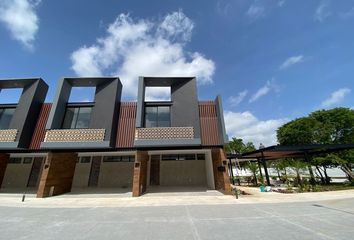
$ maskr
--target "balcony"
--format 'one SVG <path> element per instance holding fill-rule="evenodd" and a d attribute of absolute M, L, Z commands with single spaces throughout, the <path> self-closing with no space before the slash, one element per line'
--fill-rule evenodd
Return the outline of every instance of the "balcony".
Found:
<path fill-rule="evenodd" d="M 18 132 L 18 130 L 16 129 L 2 129 L 4 130 L 0 130 L 0 142 L 15 142 Z"/>
<path fill-rule="evenodd" d="M 161 127 L 157 128 L 137 128 L 135 132 L 135 140 L 169 140 L 188 139 L 193 139 L 194 137 L 194 128 L 192 127 Z"/>
<path fill-rule="evenodd" d="M 54 129 L 52 130 L 47 130 L 46 133 L 45 137 L 44 142 L 99 142 L 104 141 L 105 133 L 105 129 Z"/>

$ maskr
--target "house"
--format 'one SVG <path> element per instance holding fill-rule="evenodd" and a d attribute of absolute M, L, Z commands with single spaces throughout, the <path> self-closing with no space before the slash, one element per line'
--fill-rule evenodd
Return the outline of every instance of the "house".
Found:
<path fill-rule="evenodd" d="M 63 78 L 59 83 L 53 103 L 44 103 L 45 95 L 48 87 L 42 79 L 21 80 L 0 80 L 0 88 L 13 87 L 23 87 L 32 91 L 23 91 L 18 104 L 9 106 L 0 103 L 0 188 L 31 188 L 37 190 L 37 198 L 67 193 L 76 188 L 119 188 L 131 193 L 135 197 L 140 196 L 151 188 L 163 186 L 167 189 L 177 186 L 192 187 L 196 186 L 219 190 L 227 194 L 231 192 L 226 158 L 223 147 L 227 140 L 224 123 L 222 105 L 220 96 L 211 101 L 198 101 L 196 78 L 192 77 L 139 77 L 136 102 L 127 102 L 120 100 L 123 87 L 118 77 L 96 77 L 94 78 Z M 95 95 L 93 102 L 69 102 L 72 87 L 95 87 Z M 145 96 L 148 88 L 163 87 L 169 89 L 170 95 L 168 100 L 160 101 L 148 101 Z"/>

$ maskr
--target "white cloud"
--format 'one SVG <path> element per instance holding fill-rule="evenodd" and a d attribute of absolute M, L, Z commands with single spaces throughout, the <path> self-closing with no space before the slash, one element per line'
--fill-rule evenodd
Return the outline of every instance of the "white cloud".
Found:
<path fill-rule="evenodd" d="M 269 81 L 267 81 L 265 85 L 259 89 L 258 89 L 256 93 L 252 95 L 249 101 L 249 103 L 255 102 L 255 101 L 269 93 L 272 89 L 272 83 Z"/>
<path fill-rule="evenodd" d="M 266 146 L 277 144 L 276 134 L 276 130 L 290 120 L 285 118 L 277 119 L 272 119 L 264 121 L 257 119 L 252 113 L 248 111 L 242 112 L 237 112 L 225 111 L 224 115 L 225 119 L 226 131 L 230 138 L 233 137 L 242 138 L 246 142 L 253 142 L 257 148 L 261 143 Z"/>
<path fill-rule="evenodd" d="M 332 13 L 329 8 L 330 8 L 330 0 L 322 0 L 318 7 L 317 8 L 315 12 L 314 19 L 319 22 L 323 22 L 324 20 L 332 15 Z"/>
<path fill-rule="evenodd" d="M 242 102 L 248 93 L 248 91 L 246 90 L 243 91 L 238 93 L 237 96 L 231 96 L 229 97 L 229 101 L 231 106 L 236 106 Z"/>
<path fill-rule="evenodd" d="M 252 21 L 254 21 L 265 16 L 265 7 L 261 5 L 260 4 L 258 1 L 254 1 L 250 6 L 247 11 L 246 14 L 251 20 Z"/>
<path fill-rule="evenodd" d="M 286 0 L 279 0 L 277 5 L 279 6 L 277 7 L 283 7 L 286 2 Z"/>
<path fill-rule="evenodd" d="M 145 19 L 137 20 L 133 20 L 128 14 L 120 14 L 114 22 L 108 27 L 106 36 L 98 39 L 95 43 L 90 46 L 85 45 L 73 52 L 71 56 L 72 64 L 72 68 L 77 75 L 82 76 L 111 75 L 118 75 L 124 85 L 123 92 L 124 96 L 132 97 L 136 97 L 137 92 L 136 87 L 139 76 L 196 76 L 199 84 L 205 84 L 212 83 L 212 77 L 215 70 L 215 66 L 214 62 L 198 52 L 186 52 L 185 45 L 190 39 L 194 25 L 194 23 L 180 11 L 166 15 L 161 21 L 153 21 Z M 146 97 L 155 99 L 166 96 L 166 91 L 157 90 L 151 91 L 151 95 Z"/>
<path fill-rule="evenodd" d="M 336 91 L 332 92 L 330 97 L 323 101 L 321 104 L 322 107 L 327 108 L 335 105 L 341 102 L 351 91 L 351 89 L 347 88 L 341 88 Z"/>
<path fill-rule="evenodd" d="M 345 12 L 340 13 L 339 16 L 343 19 L 348 19 L 354 16 L 354 7 L 349 10 Z"/>
<path fill-rule="evenodd" d="M 39 27 L 39 22 L 38 17 L 36 13 L 36 9 L 40 2 L 40 0 L 35 1 L 27 0 L 2 0 L 0 3 L 0 21 L 4 23 L 11 33 L 12 37 L 23 44 L 26 48 L 32 49 L 34 40 Z"/>
<path fill-rule="evenodd" d="M 294 65 L 300 63 L 304 61 L 304 56 L 302 55 L 297 55 L 299 56 L 294 56 L 290 57 L 283 62 L 280 66 L 280 67 L 278 68 L 282 70 Z"/>

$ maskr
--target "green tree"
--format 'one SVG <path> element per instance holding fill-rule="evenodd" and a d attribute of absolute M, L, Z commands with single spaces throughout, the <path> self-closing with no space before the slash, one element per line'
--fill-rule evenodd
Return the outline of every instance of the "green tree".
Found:
<path fill-rule="evenodd" d="M 354 143 L 354 110 L 347 108 L 335 108 L 328 110 L 322 110 L 316 111 L 305 117 L 296 119 L 284 125 L 277 130 L 277 137 L 280 144 L 285 145 L 317 144 L 345 144 Z M 350 150 L 324 156 L 315 156 L 315 158 L 310 158 L 310 163 L 318 168 L 322 167 L 324 172 L 328 166 L 338 166 L 347 174 L 349 179 L 354 180 L 354 174 L 353 170 L 354 162 L 354 150 Z M 322 176 L 322 178 L 327 179 L 327 178 Z"/>
<path fill-rule="evenodd" d="M 257 173 L 259 172 L 258 164 L 255 162 L 249 162 L 247 165 L 248 169 L 252 172 L 254 180 L 254 184 L 257 185 L 258 185 L 257 177 Z"/>
<path fill-rule="evenodd" d="M 226 151 L 230 153 L 234 151 L 239 154 L 240 154 L 256 150 L 256 149 L 253 143 L 252 142 L 248 142 L 245 144 L 242 139 L 236 138 L 233 137 L 231 141 L 226 145 Z"/>

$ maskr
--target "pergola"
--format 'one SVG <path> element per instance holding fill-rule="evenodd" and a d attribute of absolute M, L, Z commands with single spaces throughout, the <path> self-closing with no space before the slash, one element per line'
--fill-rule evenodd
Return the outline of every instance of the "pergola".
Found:
<path fill-rule="evenodd" d="M 354 144 L 325 144 L 303 145 L 276 145 L 259 149 L 257 150 L 241 154 L 227 154 L 231 166 L 231 159 L 241 159 L 249 161 L 257 161 L 259 166 L 262 163 L 264 169 L 267 185 L 270 185 L 270 181 L 266 161 L 269 160 L 274 160 L 282 158 L 302 158 L 306 161 L 309 161 L 309 157 L 315 155 L 319 154 L 337 152 L 345 150 L 354 149 Z M 231 169 L 232 178 L 233 177 L 233 173 Z"/>

